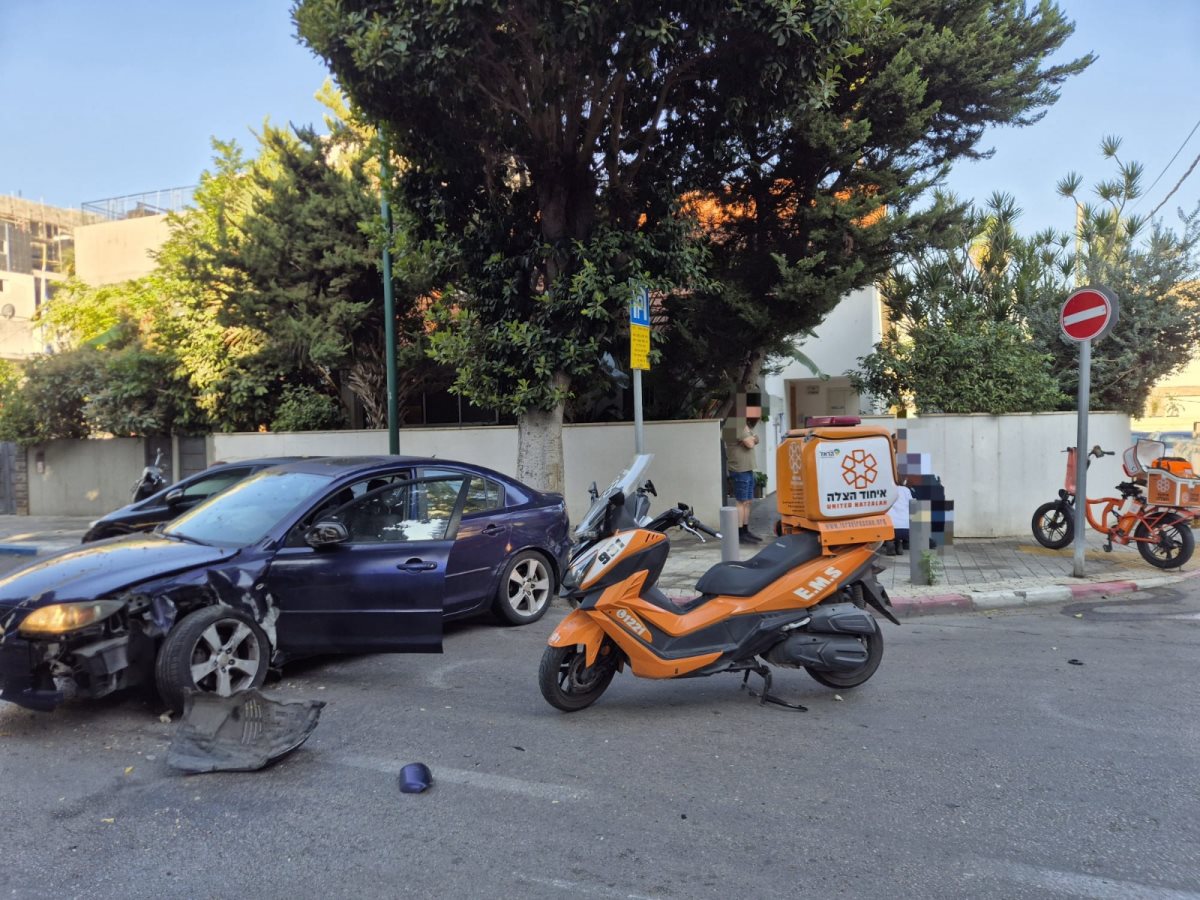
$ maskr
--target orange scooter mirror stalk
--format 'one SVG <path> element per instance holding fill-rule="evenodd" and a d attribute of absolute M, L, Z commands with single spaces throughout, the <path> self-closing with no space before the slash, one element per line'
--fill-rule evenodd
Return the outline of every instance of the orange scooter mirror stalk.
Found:
<path fill-rule="evenodd" d="M 759 701 L 804 710 L 770 694 L 771 666 L 805 669 L 820 684 L 842 691 L 863 684 L 876 672 L 883 655 L 883 637 L 873 610 L 898 625 L 886 592 L 877 581 L 879 545 L 894 536 L 887 512 L 896 496 L 895 456 L 889 432 L 840 420 L 791 432 L 778 449 L 780 535 L 748 561 L 716 563 L 697 581 L 695 597 L 670 599 L 656 586 L 671 547 L 667 534 L 673 527 L 718 537 L 682 503 L 650 519 L 647 491 L 638 489 L 653 456 L 642 455 L 603 492 L 595 492 L 592 505 L 576 531 L 577 543 L 562 588 L 573 609 L 550 636 L 538 673 L 541 692 L 550 705 L 570 713 L 595 703 L 619 671 L 654 679 L 707 676 L 721 672 L 743 673 L 743 688 L 753 672 L 763 678 Z"/>

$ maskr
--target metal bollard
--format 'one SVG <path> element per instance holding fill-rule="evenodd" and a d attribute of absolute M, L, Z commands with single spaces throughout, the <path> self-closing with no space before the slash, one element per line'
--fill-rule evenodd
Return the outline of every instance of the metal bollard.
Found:
<path fill-rule="evenodd" d="M 928 550 L 932 529 L 932 501 L 915 499 L 910 502 L 909 550 L 910 570 L 910 583 L 916 585 L 926 585 L 930 583 L 922 563 L 923 552 Z"/>
<path fill-rule="evenodd" d="M 723 506 L 720 510 L 720 527 L 722 547 L 722 562 L 740 561 L 739 529 L 738 520 L 738 511 L 737 507 Z"/>

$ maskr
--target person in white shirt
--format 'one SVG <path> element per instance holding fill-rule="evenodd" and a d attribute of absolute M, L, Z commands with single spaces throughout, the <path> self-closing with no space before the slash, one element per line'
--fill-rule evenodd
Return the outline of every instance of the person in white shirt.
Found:
<path fill-rule="evenodd" d="M 897 498 L 889 512 L 895 533 L 892 547 L 893 555 L 898 555 L 904 550 L 909 549 L 909 506 L 913 496 L 911 489 L 906 485 L 906 479 L 902 478 L 897 487 Z"/>

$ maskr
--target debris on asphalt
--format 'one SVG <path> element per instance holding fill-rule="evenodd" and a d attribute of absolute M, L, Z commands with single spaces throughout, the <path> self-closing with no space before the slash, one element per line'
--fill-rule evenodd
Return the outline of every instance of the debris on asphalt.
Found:
<path fill-rule="evenodd" d="M 248 690 L 228 697 L 194 691 L 187 691 L 183 714 L 168 751 L 167 763 L 174 768 L 192 774 L 217 771 L 255 771 L 290 753 L 302 745 L 317 725 L 323 701 L 278 701 L 267 698 L 256 690 Z"/>
<path fill-rule="evenodd" d="M 1081 660 L 1072 658 L 1068 660 L 1068 664 L 1078 666 L 1082 666 L 1085 664 Z"/>
<path fill-rule="evenodd" d="M 172 719 L 170 712 L 163 712 L 159 717 L 159 721 L 162 723 L 167 724 L 171 723 Z"/>
<path fill-rule="evenodd" d="M 428 766 L 422 763 L 410 763 L 402 767 L 399 778 L 400 784 L 400 792 L 405 793 L 421 793 L 433 785 L 433 776 Z"/>
<path fill-rule="evenodd" d="M 839 694 L 834 694 L 832 699 L 834 700 L 832 701 L 843 701 L 843 697 Z"/>

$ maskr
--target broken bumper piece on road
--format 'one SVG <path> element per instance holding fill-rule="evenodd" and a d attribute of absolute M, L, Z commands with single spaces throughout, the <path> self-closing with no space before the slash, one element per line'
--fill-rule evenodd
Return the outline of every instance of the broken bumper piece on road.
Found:
<path fill-rule="evenodd" d="M 260 769 L 297 749 L 317 726 L 323 701 L 278 701 L 267 698 L 256 690 L 248 690 L 229 697 L 191 691 L 186 695 L 183 715 L 168 752 L 167 761 L 173 768 L 192 774 L 219 771 L 252 771 Z"/>

